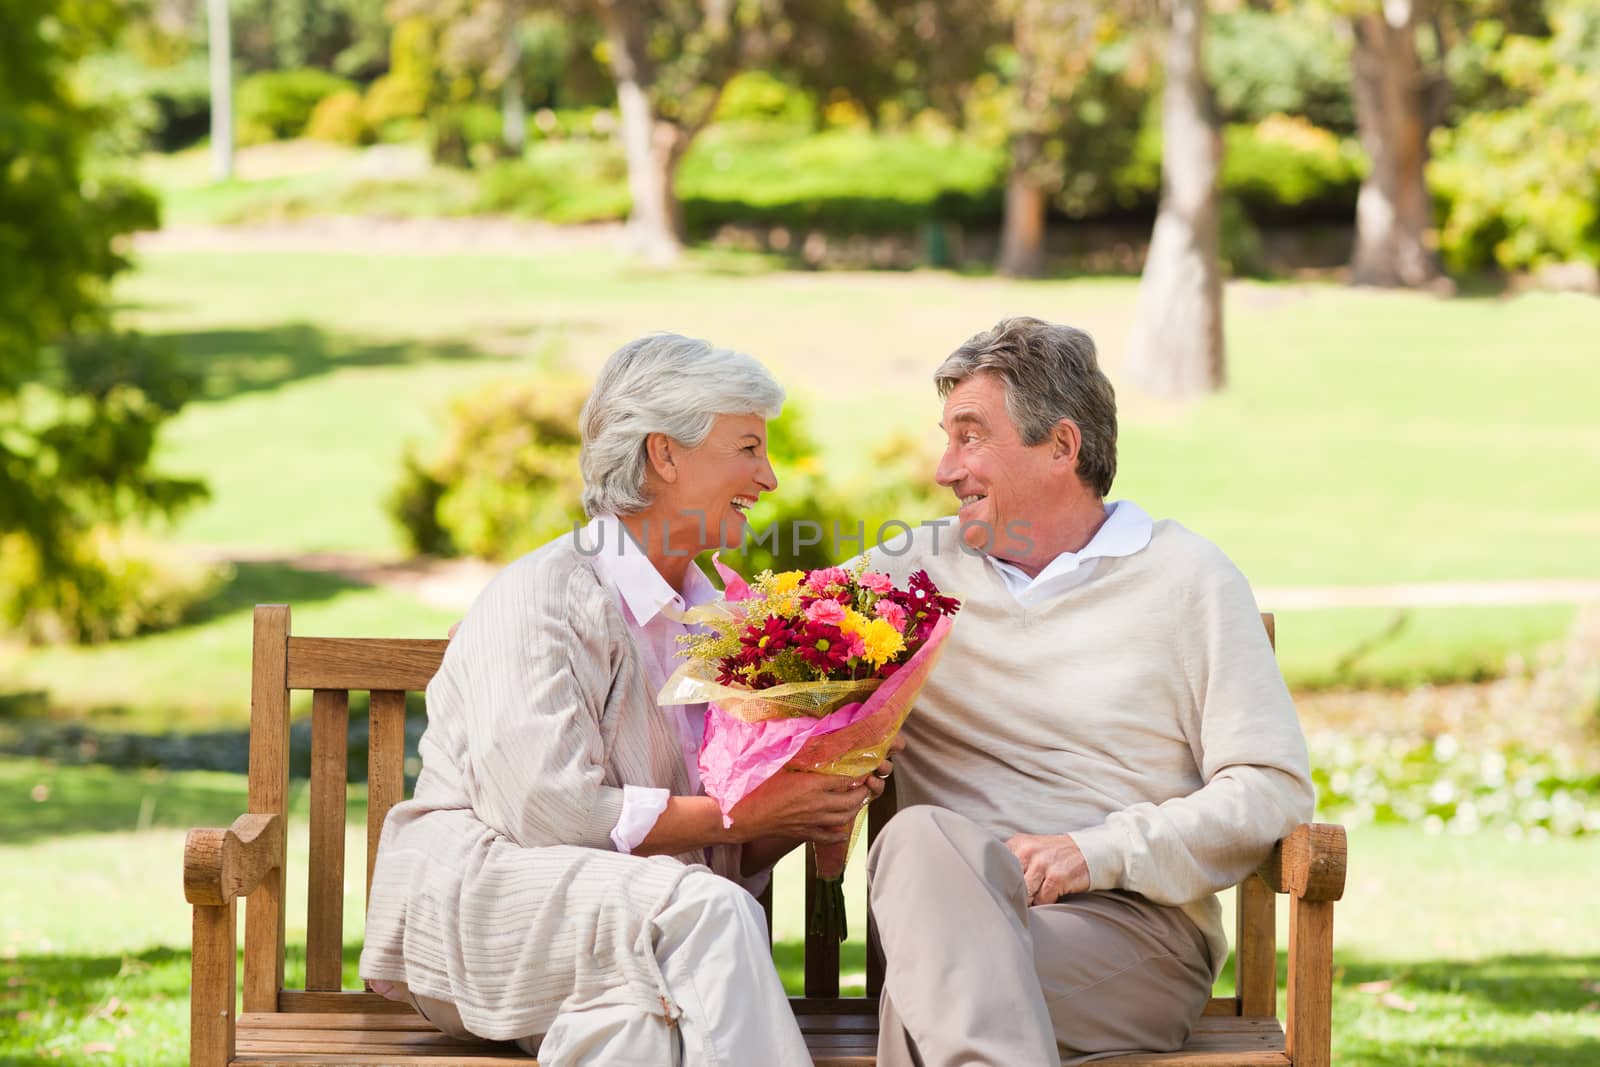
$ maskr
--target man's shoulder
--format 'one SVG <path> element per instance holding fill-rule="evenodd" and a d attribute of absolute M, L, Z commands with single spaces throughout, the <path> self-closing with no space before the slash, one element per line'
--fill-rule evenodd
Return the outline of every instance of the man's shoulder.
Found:
<path fill-rule="evenodd" d="M 1226 553 L 1211 540 L 1172 519 L 1160 519 L 1153 524 L 1150 544 L 1144 553 L 1144 563 L 1152 572 L 1161 576 L 1165 585 L 1174 592 L 1186 591 L 1196 593 L 1215 590 L 1237 583 L 1248 588 L 1248 582 L 1240 569 Z"/>

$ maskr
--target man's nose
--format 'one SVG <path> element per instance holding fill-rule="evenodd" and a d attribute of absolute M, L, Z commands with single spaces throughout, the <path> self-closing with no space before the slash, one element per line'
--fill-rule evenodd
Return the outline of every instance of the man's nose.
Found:
<path fill-rule="evenodd" d="M 959 482 L 963 473 L 959 464 L 952 455 L 952 450 L 947 449 L 942 455 L 934 475 L 936 482 L 942 486 L 949 487 Z"/>

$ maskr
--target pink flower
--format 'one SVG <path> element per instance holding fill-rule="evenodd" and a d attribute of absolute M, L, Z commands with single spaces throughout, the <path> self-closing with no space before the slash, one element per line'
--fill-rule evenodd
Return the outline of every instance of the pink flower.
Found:
<path fill-rule="evenodd" d="M 845 615 L 845 608 L 836 599 L 820 599 L 808 604 L 805 609 L 805 616 L 810 622 L 836 626 L 844 621 Z"/>
<path fill-rule="evenodd" d="M 828 567 L 815 569 L 809 573 L 806 583 L 809 588 L 818 592 L 824 592 L 832 586 L 845 586 L 848 582 L 848 574 L 840 567 Z"/>
<path fill-rule="evenodd" d="M 874 611 L 877 616 L 884 619 L 897 630 L 903 632 L 905 627 L 907 618 L 905 610 L 900 604 L 887 600 L 880 600 L 874 606 Z"/>
<path fill-rule="evenodd" d="M 888 593 L 892 588 L 892 581 L 888 575 L 876 572 L 863 572 L 858 579 L 860 586 L 880 595 Z"/>
<path fill-rule="evenodd" d="M 847 648 L 848 654 L 851 658 L 861 658 L 865 653 L 866 649 L 863 637 L 858 633 L 851 633 L 846 635 Z"/>

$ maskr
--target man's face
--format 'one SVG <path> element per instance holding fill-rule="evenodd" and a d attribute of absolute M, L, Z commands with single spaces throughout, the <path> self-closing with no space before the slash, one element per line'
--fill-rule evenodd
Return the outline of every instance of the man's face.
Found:
<path fill-rule="evenodd" d="M 960 500 L 959 519 L 967 545 L 1005 558 L 1019 547 L 1037 516 L 1042 513 L 1041 504 L 1060 491 L 1053 473 L 1051 440 L 1035 446 L 1025 446 L 1006 409 L 1004 383 L 994 375 L 981 373 L 969 377 L 952 390 L 945 403 L 941 423 L 948 442 L 936 472 L 937 483 L 951 489 Z"/>

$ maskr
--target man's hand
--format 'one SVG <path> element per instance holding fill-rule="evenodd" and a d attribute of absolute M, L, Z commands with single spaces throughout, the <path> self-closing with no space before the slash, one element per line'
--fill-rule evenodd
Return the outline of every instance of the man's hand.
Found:
<path fill-rule="evenodd" d="M 1087 863 L 1071 835 L 1040 835 L 1018 834 L 1008 840 L 1005 845 L 1018 859 L 1021 865 L 1030 905 L 1053 904 L 1063 895 L 1086 892 L 1090 889 L 1090 878 Z"/>

